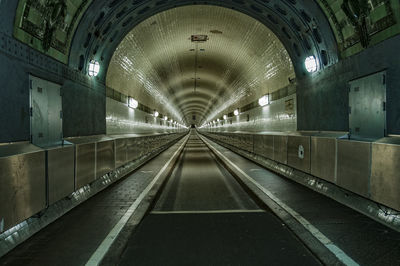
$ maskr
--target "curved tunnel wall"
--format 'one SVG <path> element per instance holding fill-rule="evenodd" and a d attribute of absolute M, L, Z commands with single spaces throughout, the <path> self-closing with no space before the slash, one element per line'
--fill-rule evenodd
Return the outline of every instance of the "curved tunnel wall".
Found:
<path fill-rule="evenodd" d="M 259 99 L 263 95 L 270 93 L 289 85 L 289 80 L 295 77 L 292 61 L 279 39 L 267 28 L 256 20 L 242 13 L 225 8 L 215 6 L 196 5 L 175 8 L 158 14 L 137 25 L 124 39 L 116 49 L 108 69 L 106 84 L 116 90 L 131 96 L 147 106 L 152 106 L 162 113 L 173 119 L 184 120 L 188 125 L 193 123 L 200 125 L 225 111 L 231 112 L 235 108 L 239 108 Z M 207 36 L 203 42 L 197 42 L 191 40 L 191 36 Z M 198 116 L 194 122 L 192 116 Z"/>

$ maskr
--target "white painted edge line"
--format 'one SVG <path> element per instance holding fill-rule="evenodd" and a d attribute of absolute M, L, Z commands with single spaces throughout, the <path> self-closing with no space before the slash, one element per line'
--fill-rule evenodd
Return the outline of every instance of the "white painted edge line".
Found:
<path fill-rule="evenodd" d="M 89 259 L 86 264 L 88 266 L 92 266 L 99 265 L 113 243 L 117 238 L 119 234 L 130 218 L 143 200 L 148 194 L 163 173 L 172 161 L 185 145 L 186 141 L 185 140 L 182 144 L 174 154 L 167 162 L 154 178 L 152 181 L 132 204 L 121 218 L 112 229 L 96 250 Z"/>
<path fill-rule="evenodd" d="M 262 186 L 258 183 L 251 177 L 243 171 L 235 164 L 210 144 L 207 145 L 220 156 L 245 177 L 259 189 L 293 217 L 300 223 L 317 239 L 329 250 L 343 263 L 346 265 L 360 265 L 356 262 L 337 246 L 327 237 L 314 226 L 307 220 L 291 208 L 284 203 L 271 192 L 267 189 Z"/>
<path fill-rule="evenodd" d="M 208 210 L 200 211 L 202 210 L 196 211 L 152 211 L 151 214 L 160 215 L 162 215 L 167 214 L 165 215 L 172 214 L 214 214 L 233 213 L 264 213 L 265 211 L 260 209 L 256 210 L 243 210 L 237 209 L 239 210 Z"/>

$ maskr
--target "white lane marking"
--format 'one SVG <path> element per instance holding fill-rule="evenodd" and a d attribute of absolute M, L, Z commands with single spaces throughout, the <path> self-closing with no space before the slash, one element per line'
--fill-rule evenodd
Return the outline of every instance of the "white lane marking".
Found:
<path fill-rule="evenodd" d="M 208 210 L 200 211 L 202 210 L 195 211 L 197 210 L 189 211 L 152 211 L 151 214 L 161 215 L 164 214 L 210 214 L 229 213 L 262 213 L 266 211 L 260 209 L 256 210 L 242 210 L 238 209 L 240 210 Z"/>
<path fill-rule="evenodd" d="M 277 203 L 280 207 L 286 211 L 291 215 L 299 222 L 315 237 L 328 249 L 342 262 L 346 265 L 360 265 L 356 262 L 337 246 L 327 237 L 314 226 L 307 220 L 291 208 L 284 203 L 272 193 L 267 189 L 262 186 L 238 167 L 237 165 L 232 162 L 225 156 L 210 144 L 208 144 L 209 147 L 222 157 L 233 167 L 244 176 L 252 183 L 270 198 Z"/>
<path fill-rule="evenodd" d="M 143 170 L 139 172 L 146 174 L 151 173 L 153 173 L 153 171 L 152 170 L 148 171 Z"/>
<path fill-rule="evenodd" d="M 104 239 L 100 245 L 92 255 L 86 264 L 88 266 L 99 265 L 102 260 L 117 237 L 132 215 L 136 210 L 140 204 L 150 191 L 163 173 L 185 144 L 186 142 L 185 140 L 179 148 L 163 167 L 158 173 L 152 181 L 133 203 L 126 212 L 109 233 L 105 239 Z"/>

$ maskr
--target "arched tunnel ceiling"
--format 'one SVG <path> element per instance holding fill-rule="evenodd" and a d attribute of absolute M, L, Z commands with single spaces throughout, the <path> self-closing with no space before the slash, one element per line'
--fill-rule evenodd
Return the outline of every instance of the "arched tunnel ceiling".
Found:
<path fill-rule="evenodd" d="M 179 120 L 183 114 L 185 121 L 192 124 L 193 115 L 196 115 L 196 124 L 206 117 L 210 119 L 234 108 L 240 107 L 254 101 L 264 94 L 273 92 L 289 84 L 288 78 L 295 78 L 293 64 L 286 49 L 272 31 L 256 20 L 242 13 L 222 7 L 197 5 L 180 7 L 161 12 L 137 25 L 123 40 L 117 48 L 110 62 L 106 80 L 108 86 L 129 96 L 150 107 L 157 108 L 159 112 Z M 194 42 L 190 39 L 192 35 L 207 35 L 207 42 Z"/>

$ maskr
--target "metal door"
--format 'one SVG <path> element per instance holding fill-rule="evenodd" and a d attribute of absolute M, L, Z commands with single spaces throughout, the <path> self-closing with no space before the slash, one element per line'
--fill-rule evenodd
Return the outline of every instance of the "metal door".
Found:
<path fill-rule="evenodd" d="M 351 137 L 360 138 L 383 138 L 386 134 L 386 72 L 384 71 L 355 80 L 350 82 L 349 99 L 349 128 Z"/>
<path fill-rule="evenodd" d="M 57 84 L 32 76 L 30 76 L 30 98 L 31 110 L 30 108 L 31 116 L 31 142 L 35 145 L 42 147 L 45 147 L 60 144 L 63 138 L 62 131 L 62 98 L 60 94 L 61 90 L 61 86 Z"/>

